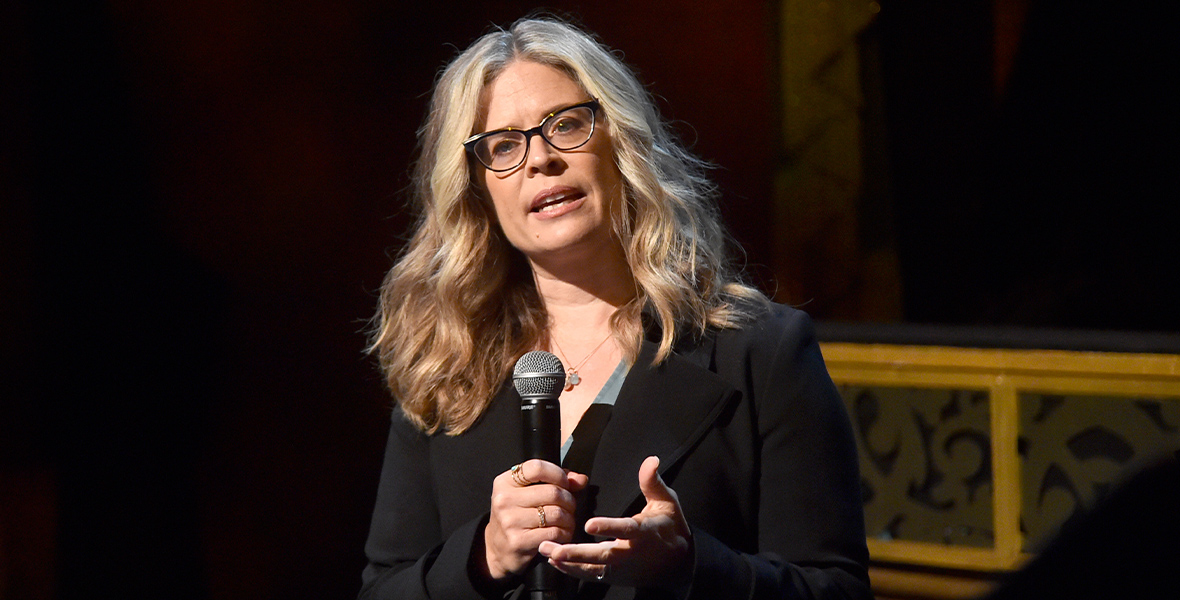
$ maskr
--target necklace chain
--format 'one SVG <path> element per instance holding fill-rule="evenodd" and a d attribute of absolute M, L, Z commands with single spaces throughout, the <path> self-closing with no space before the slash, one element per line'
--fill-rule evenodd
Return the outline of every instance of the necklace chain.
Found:
<path fill-rule="evenodd" d="M 579 363 L 573 367 L 567 367 L 566 375 L 565 391 L 570 391 L 581 382 L 581 379 L 578 370 L 587 363 L 592 356 L 611 338 L 613 334 L 609 334 Z M 550 338 L 566 363 L 568 365 L 568 359 L 564 352 L 557 341 L 556 337 L 551 335 Z"/>

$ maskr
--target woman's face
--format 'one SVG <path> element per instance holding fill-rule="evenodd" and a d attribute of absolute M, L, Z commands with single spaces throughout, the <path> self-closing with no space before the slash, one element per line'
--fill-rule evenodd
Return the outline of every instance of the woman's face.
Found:
<path fill-rule="evenodd" d="M 622 178 L 613 157 L 609 132 L 600 111 L 594 133 L 586 144 L 569 151 L 557 150 L 538 135 L 531 136 L 526 158 L 520 166 L 506 172 L 492 172 L 473 162 L 477 180 L 492 201 L 500 225 L 509 242 L 533 261 L 591 259 L 615 243 L 610 230 L 610 214 L 621 198 Z M 491 131 L 505 128 L 530 129 L 555 111 L 591 100 L 587 93 L 565 73 L 549 66 L 527 61 L 514 61 L 486 88 L 484 96 L 486 118 L 481 131 Z"/>

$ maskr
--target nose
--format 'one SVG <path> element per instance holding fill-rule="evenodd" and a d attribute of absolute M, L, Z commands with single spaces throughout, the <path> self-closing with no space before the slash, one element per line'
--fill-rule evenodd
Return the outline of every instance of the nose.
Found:
<path fill-rule="evenodd" d="M 560 166 L 561 160 L 561 155 L 559 151 L 548 143 L 541 135 L 535 135 L 530 137 L 527 161 L 527 168 L 530 174 L 549 172 Z"/>

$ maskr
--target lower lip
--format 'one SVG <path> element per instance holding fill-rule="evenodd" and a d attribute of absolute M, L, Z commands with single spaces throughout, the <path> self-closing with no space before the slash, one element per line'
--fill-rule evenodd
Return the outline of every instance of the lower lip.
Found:
<path fill-rule="evenodd" d="M 531 212 L 530 214 L 540 220 L 546 220 L 556 218 L 564 215 L 580 207 L 585 202 L 585 196 L 582 196 L 545 210 Z"/>

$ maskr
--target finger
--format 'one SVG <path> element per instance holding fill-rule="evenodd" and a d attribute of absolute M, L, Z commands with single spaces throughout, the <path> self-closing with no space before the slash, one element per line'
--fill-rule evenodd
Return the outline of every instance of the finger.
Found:
<path fill-rule="evenodd" d="M 587 521 L 584 528 L 588 534 L 601 537 L 609 537 L 625 539 L 633 537 L 640 529 L 640 525 L 635 518 L 620 518 L 594 517 Z"/>
<path fill-rule="evenodd" d="M 537 553 L 537 549 L 542 543 L 549 542 L 565 543 L 571 541 L 574 522 L 573 517 L 550 506 L 549 507 L 523 508 L 513 511 L 507 522 L 502 522 L 500 527 L 490 530 L 498 553 L 502 555 L 511 555 L 517 557 L 515 562 L 526 561 Z"/>
<path fill-rule="evenodd" d="M 576 563 L 572 563 L 549 560 L 549 564 L 553 566 L 559 571 L 565 574 L 579 579 L 603 581 L 609 576 L 610 568 L 608 564 Z"/>
<path fill-rule="evenodd" d="M 563 544 L 550 541 L 542 542 L 538 548 L 538 552 L 553 562 L 564 563 L 575 563 L 601 565 L 613 562 L 615 555 L 625 548 L 624 543 L 617 540 L 610 540 L 601 542 L 591 543 Z"/>
<path fill-rule="evenodd" d="M 510 494 L 520 506 L 529 507 L 536 507 L 544 505 L 555 505 L 572 513 L 576 506 L 576 500 L 572 492 L 555 485 L 547 484 L 537 484 L 527 488 L 511 490 L 516 493 Z"/>
<path fill-rule="evenodd" d="M 567 470 L 566 473 L 567 489 L 574 492 L 584 489 L 588 484 L 588 476 L 586 475 Z"/>
<path fill-rule="evenodd" d="M 675 494 L 664 482 L 658 472 L 660 461 L 657 456 L 648 456 L 641 465 L 639 472 L 639 483 L 642 493 L 649 504 L 653 502 L 678 502 Z"/>
<path fill-rule="evenodd" d="M 568 486 L 568 481 L 566 473 L 561 467 L 550 462 L 538 459 L 531 459 L 513 466 L 496 478 L 517 487 L 526 487 L 540 483 L 546 483 L 560 486 L 564 488 Z"/>
<path fill-rule="evenodd" d="M 543 532 L 545 539 L 555 540 L 560 539 L 566 540 L 571 539 L 575 524 L 575 519 L 573 514 L 557 506 L 549 505 L 544 505 L 533 508 L 528 508 L 517 511 L 518 517 L 518 524 L 521 529 L 550 530 Z"/>
<path fill-rule="evenodd" d="M 516 547 L 526 547 L 533 551 L 541 541 L 550 540 L 565 542 L 572 540 L 577 527 L 574 511 L 554 504 L 545 503 L 534 506 L 516 506 L 505 508 L 494 507 L 489 522 L 495 529 L 507 536 L 509 545 Z"/>
<path fill-rule="evenodd" d="M 576 507 L 576 500 L 571 492 L 555 485 L 549 484 L 535 484 L 525 488 L 520 488 L 508 483 L 508 485 L 494 488 L 491 504 L 492 513 L 507 513 L 521 508 L 535 510 L 538 506 L 552 505 L 572 514 Z"/>

